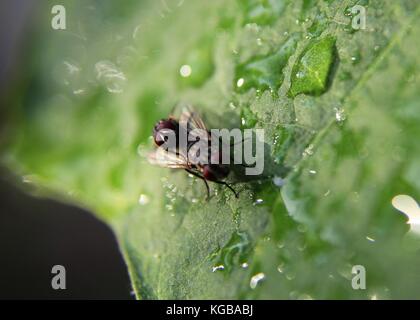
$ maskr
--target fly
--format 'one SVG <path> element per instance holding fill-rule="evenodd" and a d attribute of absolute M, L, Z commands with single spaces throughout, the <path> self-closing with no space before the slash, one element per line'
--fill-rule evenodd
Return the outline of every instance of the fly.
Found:
<path fill-rule="evenodd" d="M 178 120 L 172 116 L 167 119 L 163 119 L 157 122 L 153 131 L 153 138 L 156 145 L 155 151 L 149 154 L 148 159 L 149 163 L 165 167 L 179 169 L 184 169 L 189 173 L 204 181 L 207 191 L 207 200 L 210 195 L 209 181 L 226 186 L 233 192 L 236 198 L 238 198 L 238 194 L 227 182 L 223 181 L 229 174 L 230 170 L 229 165 L 222 164 L 222 151 L 218 148 L 212 147 L 212 138 L 210 132 L 206 127 L 199 115 L 190 108 L 185 108 L 181 114 Z M 180 142 L 182 133 L 189 137 L 184 145 Z M 191 136 L 196 137 L 192 141 L 189 139 Z M 200 148 L 201 144 L 205 144 L 205 148 Z"/>

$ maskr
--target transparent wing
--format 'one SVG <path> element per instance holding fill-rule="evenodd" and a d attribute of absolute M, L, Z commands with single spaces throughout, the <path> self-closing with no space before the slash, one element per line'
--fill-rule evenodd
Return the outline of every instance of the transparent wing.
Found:
<path fill-rule="evenodd" d="M 182 125 L 186 126 L 187 125 L 188 126 L 188 130 L 200 129 L 205 130 L 207 133 L 208 131 L 203 121 L 199 115 L 195 112 L 191 106 L 187 106 L 185 107 L 184 107 L 180 116 L 179 121 Z"/>
<path fill-rule="evenodd" d="M 147 158 L 150 164 L 157 165 L 164 167 L 173 168 L 181 168 L 185 169 L 190 167 L 187 160 L 186 159 L 183 155 L 172 152 L 169 152 L 161 148 L 157 148 L 154 152 L 149 153 Z"/>

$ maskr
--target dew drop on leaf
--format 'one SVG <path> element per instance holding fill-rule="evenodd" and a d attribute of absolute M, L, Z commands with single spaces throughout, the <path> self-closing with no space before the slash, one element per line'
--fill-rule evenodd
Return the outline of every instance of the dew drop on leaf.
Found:
<path fill-rule="evenodd" d="M 96 77 L 99 83 L 105 86 L 107 90 L 111 93 L 122 93 L 123 91 L 124 82 L 127 80 L 123 72 L 112 62 L 107 60 L 103 60 L 96 63 L 95 65 Z"/>
<path fill-rule="evenodd" d="M 273 93 L 277 91 L 283 81 L 284 77 L 283 71 L 290 57 L 296 49 L 298 36 L 295 34 L 289 37 L 281 47 L 276 51 L 264 56 L 255 57 L 242 64 L 238 65 L 236 68 L 236 79 L 238 79 L 236 84 L 238 91 L 243 92 L 251 88 L 255 88 L 259 94 L 266 90 L 272 91 Z"/>
<path fill-rule="evenodd" d="M 334 108 L 336 121 L 339 122 L 344 122 L 342 121 L 346 120 L 346 116 L 344 110 L 340 108 Z"/>
<path fill-rule="evenodd" d="M 141 194 L 139 197 L 138 202 L 140 205 L 144 205 L 148 204 L 150 200 L 148 196 L 144 194 Z"/>
<path fill-rule="evenodd" d="M 251 289 L 255 289 L 259 283 L 265 279 L 265 274 L 263 273 L 257 273 L 252 277 L 250 281 L 250 285 Z"/>
<path fill-rule="evenodd" d="M 217 271 L 223 271 L 225 269 L 224 265 L 219 265 L 212 267 L 212 271 L 213 273 Z"/>
<path fill-rule="evenodd" d="M 275 176 L 272 181 L 273 181 L 274 185 L 276 185 L 278 187 L 282 187 L 284 185 L 285 181 L 284 179 L 279 176 Z"/>
<path fill-rule="evenodd" d="M 215 265 L 223 265 L 225 270 L 229 273 L 232 271 L 235 266 L 239 266 L 242 261 L 247 261 L 250 249 L 251 249 L 248 233 L 238 231 L 233 233 L 227 244 L 223 247 L 217 250 L 213 253 Z"/>
<path fill-rule="evenodd" d="M 192 71 L 191 67 L 188 65 L 182 65 L 179 71 L 180 75 L 183 77 L 189 77 L 191 75 Z"/>
<path fill-rule="evenodd" d="M 210 78 L 214 71 L 214 64 L 212 56 L 212 40 L 206 37 L 202 38 L 194 46 L 186 52 L 184 58 L 180 62 L 180 66 L 178 70 L 179 76 L 179 82 L 182 87 L 193 87 L 197 88 L 200 87 Z"/>
<path fill-rule="evenodd" d="M 335 54 L 336 50 L 335 45 L 335 38 L 329 36 L 319 40 L 315 41 L 309 44 L 305 50 L 301 54 L 294 66 L 292 71 L 291 86 L 289 92 L 289 96 L 294 97 L 299 94 L 319 95 L 323 93 L 327 90 L 330 74 L 335 58 Z"/>
<path fill-rule="evenodd" d="M 305 77 L 305 73 L 302 71 L 300 71 L 296 73 L 296 78 L 297 78 L 301 79 Z"/>

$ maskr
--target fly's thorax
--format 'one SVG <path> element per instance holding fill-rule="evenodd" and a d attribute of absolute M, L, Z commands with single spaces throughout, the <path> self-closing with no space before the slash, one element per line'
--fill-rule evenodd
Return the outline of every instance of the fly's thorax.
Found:
<path fill-rule="evenodd" d="M 188 147 L 188 161 L 192 164 L 199 166 L 203 166 L 209 163 L 209 156 L 211 151 L 208 145 L 208 141 L 202 140 L 195 142 L 189 142 Z"/>

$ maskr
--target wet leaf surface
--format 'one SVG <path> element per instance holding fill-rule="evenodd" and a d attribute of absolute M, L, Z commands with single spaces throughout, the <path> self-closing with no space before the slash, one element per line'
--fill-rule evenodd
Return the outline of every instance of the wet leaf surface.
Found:
<path fill-rule="evenodd" d="M 419 238 L 408 232 L 407 218 L 392 207 L 391 200 L 396 194 L 409 194 L 419 202 L 420 182 L 418 59 L 417 37 L 420 30 L 418 1 L 319 1 L 213 1 L 209 2 L 185 1 L 116 4 L 68 4 L 68 16 L 78 16 L 80 24 L 69 24 L 69 31 L 54 33 L 42 22 L 33 31 L 33 60 L 26 63 L 27 74 L 10 104 L 14 106 L 6 143 L 2 147 L 2 163 L 22 178 L 22 186 L 34 185 L 37 195 L 59 198 L 88 208 L 112 227 L 116 234 L 130 273 L 134 290 L 138 298 L 315 298 L 419 298 Z M 206 203 L 204 184 L 184 173 L 153 167 L 143 157 L 153 147 L 149 137 L 155 121 L 168 115 L 176 102 L 185 101 L 194 105 L 212 128 L 252 127 L 265 129 L 266 154 L 264 174 L 257 180 L 241 182 L 234 175 L 230 178 L 241 195 L 238 200 L 227 190 L 211 183 L 213 197 Z M 357 3 L 368 6 L 367 30 L 352 30 L 348 9 Z M 367 271 L 367 290 L 353 290 L 351 286 L 352 265 L 363 264 Z M 254 84 L 240 90 L 236 87 L 238 70 Z M 189 65 L 192 73 L 179 71 L 183 65 Z M 307 72 L 303 79 L 295 76 L 300 71 Z M 295 44 L 287 46 L 292 36 Z"/>

